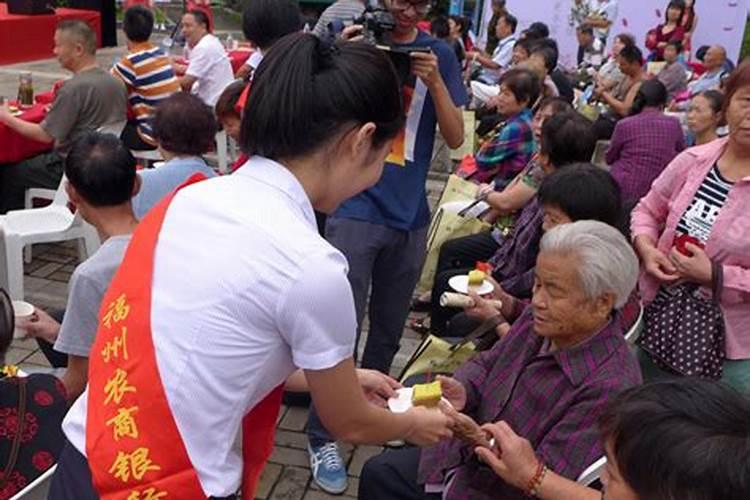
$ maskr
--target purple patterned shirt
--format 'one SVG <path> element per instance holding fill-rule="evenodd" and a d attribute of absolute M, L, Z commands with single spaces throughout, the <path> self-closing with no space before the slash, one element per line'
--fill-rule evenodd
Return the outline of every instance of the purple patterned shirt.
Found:
<path fill-rule="evenodd" d="M 507 335 L 490 350 L 476 356 L 457 371 L 454 377 L 463 383 L 467 392 L 467 404 L 464 412 L 481 424 L 505 420 L 516 433 L 530 441 L 538 456 L 550 469 L 563 476 L 574 480 L 604 453 L 600 443 L 597 422 L 608 401 L 619 392 L 641 382 L 640 369 L 624 338 L 620 319 L 617 315 L 595 335 L 583 343 L 569 349 L 549 352 L 549 342 L 534 332 L 531 307 L 527 307 Z M 507 484 L 487 466 L 478 461 L 470 446 L 454 439 L 421 451 L 418 480 L 420 484 L 443 484 L 446 471 L 454 469 L 455 474 L 449 481 L 444 497 L 450 500 L 476 500 L 521 499 L 526 497 L 523 492 Z"/>
<path fill-rule="evenodd" d="M 639 201 L 649 190 L 653 182 L 665 168 L 685 147 L 684 133 L 678 120 L 653 109 L 647 109 L 636 115 L 622 119 L 616 125 L 606 157 L 607 164 L 611 166 L 611 172 L 621 189 L 623 202 Z"/>

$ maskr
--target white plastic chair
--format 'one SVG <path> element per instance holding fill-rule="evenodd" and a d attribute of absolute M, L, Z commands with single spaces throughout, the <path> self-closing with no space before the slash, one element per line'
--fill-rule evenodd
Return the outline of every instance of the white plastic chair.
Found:
<path fill-rule="evenodd" d="M 215 138 L 219 172 L 222 174 L 226 174 L 228 170 L 228 136 L 224 130 L 219 130 L 216 134 Z"/>
<path fill-rule="evenodd" d="M 43 473 L 32 482 L 10 499 L 11 500 L 43 500 L 47 498 L 52 479 L 56 470 L 57 464 L 55 464 Z"/>
<path fill-rule="evenodd" d="M 609 166 L 606 162 L 606 155 L 609 149 L 610 145 L 610 141 L 606 140 L 599 140 L 596 144 L 594 152 L 592 156 L 592 164 L 609 171 Z"/>
<path fill-rule="evenodd" d="M 635 322 L 628 332 L 627 331 L 625 335 L 625 339 L 629 344 L 635 345 L 635 343 L 640 336 L 643 330 L 644 324 L 644 309 L 641 305 L 639 312 L 639 314 Z"/>
<path fill-rule="evenodd" d="M 24 300 L 23 280 L 23 248 L 34 244 L 78 240 L 81 259 L 93 254 L 100 247 L 100 239 L 95 229 L 84 221 L 79 214 L 71 212 L 68 206 L 68 198 L 65 188 L 66 179 L 64 175 L 54 197 L 52 204 L 41 208 L 34 208 L 12 211 L 0 218 L 0 233 L 2 233 L 2 247 L 4 254 L 5 284 L 11 298 L 15 300 Z"/>
<path fill-rule="evenodd" d="M 606 457 L 601 457 L 584 471 L 577 480 L 578 483 L 586 486 L 590 486 L 594 484 L 598 480 L 599 480 L 606 466 L 607 462 Z"/>

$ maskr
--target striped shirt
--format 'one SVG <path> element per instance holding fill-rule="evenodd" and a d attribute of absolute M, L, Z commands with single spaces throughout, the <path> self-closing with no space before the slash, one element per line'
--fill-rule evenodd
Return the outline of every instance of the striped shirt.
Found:
<path fill-rule="evenodd" d="M 352 21 L 360 17 L 365 12 L 365 2 L 361 0 L 339 0 L 330 6 L 322 13 L 313 30 L 313 34 L 320 38 L 328 32 L 328 25 L 335 20 L 346 21 Z"/>
<path fill-rule="evenodd" d="M 597 422 L 609 400 L 621 391 L 641 382 L 640 370 L 625 341 L 621 318 L 617 314 L 599 331 L 578 345 L 566 349 L 550 350 L 548 341 L 534 332 L 532 309 L 529 305 L 514 323 L 510 331 L 490 350 L 477 355 L 459 368 L 453 377 L 463 384 L 467 397 L 464 412 L 480 424 L 506 421 L 515 432 L 530 441 L 540 460 L 556 473 L 573 480 L 604 454 L 599 437 Z M 458 439 L 451 439 L 422 450 L 419 464 L 418 483 L 431 485 L 444 484 L 447 471 L 455 472 L 442 496 L 454 500 L 526 499 L 524 492 L 507 484 L 487 466 L 480 463 L 470 447 Z"/>
<path fill-rule="evenodd" d="M 156 145 L 156 141 L 153 137 L 150 121 L 153 116 L 156 105 L 161 101 L 180 90 L 180 84 L 174 73 L 170 60 L 159 48 L 147 42 L 133 47 L 120 61 L 113 66 L 111 73 L 123 81 L 127 87 L 129 104 L 138 124 L 138 132 L 142 139 L 151 144 Z"/>
<path fill-rule="evenodd" d="M 707 242 L 715 222 L 728 197 L 733 184 L 722 176 L 716 164 L 708 173 L 699 187 L 693 200 L 678 223 L 676 231 L 679 234 L 685 234 L 696 238 L 704 244 Z"/>

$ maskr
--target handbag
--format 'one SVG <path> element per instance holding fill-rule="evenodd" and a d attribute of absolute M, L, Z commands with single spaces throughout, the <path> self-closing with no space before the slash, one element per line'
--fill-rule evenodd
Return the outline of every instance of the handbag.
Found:
<path fill-rule="evenodd" d="M 695 376 L 717 380 L 722 377 L 725 352 L 725 325 L 720 305 L 721 293 L 723 286 L 723 267 L 717 262 L 712 261 L 712 297 L 708 300 L 701 295 L 700 286 L 694 283 L 684 284 L 660 291 L 657 296 L 644 310 L 645 329 L 637 343 L 659 367 L 675 374 L 686 376 Z"/>
<path fill-rule="evenodd" d="M 18 378 L 19 396 L 17 414 L 17 422 L 16 434 L 14 436 L 8 461 L 5 466 L 0 479 L 0 490 L 4 489 L 7 485 L 8 481 L 15 467 L 20 451 L 22 437 L 25 425 L 26 405 L 27 395 L 26 378 Z"/>
<path fill-rule="evenodd" d="M 496 315 L 486 320 L 456 344 L 452 344 L 444 339 L 429 334 L 420 344 L 405 366 L 399 378 L 402 383 L 409 379 L 419 375 L 426 375 L 430 378 L 435 375 L 451 375 L 464 363 L 470 359 L 479 351 L 493 344 L 496 339 L 494 331 L 497 326 L 504 321 L 501 315 Z M 485 336 L 490 335 L 495 338 L 485 340 Z"/>

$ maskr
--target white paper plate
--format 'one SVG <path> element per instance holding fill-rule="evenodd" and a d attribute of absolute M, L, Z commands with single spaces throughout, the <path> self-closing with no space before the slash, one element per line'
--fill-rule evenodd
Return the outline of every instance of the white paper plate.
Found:
<path fill-rule="evenodd" d="M 468 275 L 458 275 L 449 279 L 449 286 L 459 293 L 468 294 Z M 494 288 L 493 284 L 488 280 L 485 279 L 480 286 L 472 286 L 472 290 L 479 295 L 485 295 L 491 293 Z"/>
<path fill-rule="evenodd" d="M 413 392 L 413 388 L 409 387 L 410 388 L 403 388 L 396 390 L 397 396 L 388 400 L 388 408 L 394 413 L 404 413 L 413 407 L 412 400 Z M 442 401 L 451 404 L 448 400 L 442 397 Z"/>

